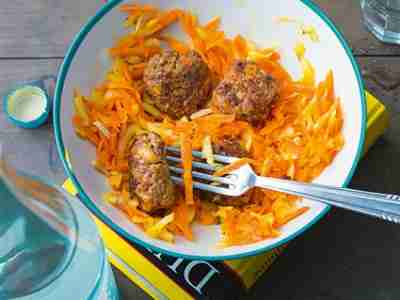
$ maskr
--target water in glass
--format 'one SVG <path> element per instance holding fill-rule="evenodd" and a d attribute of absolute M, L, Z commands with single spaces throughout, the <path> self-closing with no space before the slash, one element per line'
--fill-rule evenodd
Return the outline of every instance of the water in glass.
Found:
<path fill-rule="evenodd" d="M 361 7 L 363 16 L 363 20 L 368 29 L 379 39 L 384 42 L 400 44 L 400 0 L 361 0 Z"/>

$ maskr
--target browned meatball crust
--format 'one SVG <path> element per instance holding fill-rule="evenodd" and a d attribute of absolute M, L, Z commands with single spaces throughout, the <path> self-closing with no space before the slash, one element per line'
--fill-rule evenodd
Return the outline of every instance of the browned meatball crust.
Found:
<path fill-rule="evenodd" d="M 233 65 L 231 69 L 217 87 L 215 91 L 212 104 L 215 109 L 223 113 L 230 114 L 235 114 L 238 119 L 249 122 L 254 126 L 262 126 L 267 118 L 271 109 L 271 105 L 277 97 L 278 86 L 275 80 L 253 62 L 242 60 L 237 60 Z"/>
<path fill-rule="evenodd" d="M 240 143 L 237 138 L 230 136 L 223 136 L 223 137 L 219 139 L 215 144 L 214 142 L 213 149 L 214 153 L 217 153 L 221 155 L 237 157 L 239 158 L 246 157 L 249 155 L 248 153 Z"/>
<path fill-rule="evenodd" d="M 230 136 L 224 136 L 213 145 L 214 153 L 224 155 L 236 157 L 246 157 L 250 154 L 243 148 L 238 139 Z M 242 206 L 248 204 L 251 200 L 251 196 L 252 192 L 250 191 L 238 197 L 232 197 L 218 194 L 210 193 L 204 193 L 203 195 L 204 199 L 215 203 L 219 205 L 226 206 Z"/>
<path fill-rule="evenodd" d="M 159 136 L 153 133 L 146 133 L 137 136 L 133 143 L 129 159 L 129 185 L 131 196 L 139 199 L 139 208 L 144 211 L 152 214 L 167 210 L 175 204 L 176 198 L 176 194 L 174 186 L 171 180 L 168 166 L 165 160 L 164 144 Z"/>
<path fill-rule="evenodd" d="M 175 51 L 167 50 L 162 53 L 151 58 L 144 72 L 144 80 L 146 87 L 146 91 L 151 101 L 158 109 L 174 119 L 179 119 L 184 116 L 189 116 L 206 105 L 210 97 L 212 87 L 209 68 L 198 53 L 194 51 L 190 51 L 186 54 L 182 55 Z"/>

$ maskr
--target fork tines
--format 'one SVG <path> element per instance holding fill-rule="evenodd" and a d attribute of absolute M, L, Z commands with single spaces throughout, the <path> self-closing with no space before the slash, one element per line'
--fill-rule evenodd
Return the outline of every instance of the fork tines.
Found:
<path fill-rule="evenodd" d="M 209 190 L 210 184 L 221 184 L 225 186 L 233 184 L 233 180 L 228 177 L 216 177 L 211 174 L 216 170 L 216 167 L 205 162 L 202 152 L 196 151 L 192 151 L 192 156 L 198 160 L 193 160 L 192 165 L 193 166 L 192 177 L 197 180 L 193 182 L 194 186 L 198 188 L 203 189 Z M 169 165 L 169 168 L 172 174 L 172 180 L 178 183 L 182 183 L 184 181 L 181 177 L 184 171 L 181 166 L 182 162 L 180 155 L 181 152 L 180 149 L 173 147 L 166 147 L 167 153 L 166 159 Z M 232 162 L 237 158 L 220 155 L 213 155 L 216 163 L 225 165 Z"/>

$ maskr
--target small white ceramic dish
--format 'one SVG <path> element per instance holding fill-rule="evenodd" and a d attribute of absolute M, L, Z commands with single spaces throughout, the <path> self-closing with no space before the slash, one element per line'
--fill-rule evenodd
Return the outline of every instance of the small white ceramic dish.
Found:
<path fill-rule="evenodd" d="M 106 48 L 110 47 L 118 36 L 124 32 L 122 25 L 124 16 L 117 7 L 123 0 L 114 0 L 105 5 L 82 29 L 71 44 L 59 74 L 54 109 L 54 124 L 59 153 L 64 161 L 65 169 L 77 187 L 82 201 L 100 219 L 127 239 L 149 248 L 173 255 L 191 258 L 217 260 L 238 258 L 253 255 L 271 249 L 287 242 L 297 236 L 326 214 L 330 207 L 304 199 L 304 204 L 312 207 L 308 212 L 283 227 L 281 236 L 254 244 L 221 249 L 214 247 L 220 238 L 219 226 L 195 226 L 196 242 L 189 242 L 179 238 L 174 245 L 145 236 L 142 230 L 133 224 L 119 211 L 102 202 L 102 195 L 108 188 L 104 177 L 94 170 L 91 163 L 95 156 L 95 150 L 89 143 L 78 138 L 75 133 L 71 121 L 73 110 L 73 89 L 78 87 L 86 94 L 101 79 L 107 66 Z M 253 0 L 168 0 L 146 1 L 162 8 L 178 7 L 192 10 L 204 22 L 217 15 L 222 17 L 222 27 L 230 36 L 239 33 L 253 40 L 263 46 L 279 43 L 284 64 L 295 77 L 299 76 L 300 70 L 292 49 L 299 39 L 298 31 L 293 25 L 276 23 L 276 17 L 287 16 L 303 22 L 316 28 L 320 38 L 320 43 L 306 42 L 307 55 L 315 67 L 318 80 L 322 79 L 330 68 L 334 72 L 336 93 L 341 97 L 345 120 L 343 132 L 346 142 L 344 149 L 339 153 L 331 166 L 326 169 L 316 182 L 330 185 L 343 186 L 349 182 L 363 150 L 366 110 L 362 80 L 356 63 L 349 47 L 334 25 L 315 4 L 307 0 L 283 0 L 274 2 Z M 68 151 L 71 164 L 66 163 L 65 156 Z"/>

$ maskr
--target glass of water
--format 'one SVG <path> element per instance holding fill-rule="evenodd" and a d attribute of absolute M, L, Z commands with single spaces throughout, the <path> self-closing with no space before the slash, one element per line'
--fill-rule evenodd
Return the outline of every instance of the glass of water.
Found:
<path fill-rule="evenodd" d="M 368 29 L 380 40 L 384 42 L 391 43 L 400 44 L 400 0 L 361 0 L 361 7 L 363 16 L 363 20 Z"/>
<path fill-rule="evenodd" d="M 29 133 L 9 133 L 5 136 L 0 134 L 0 300 L 69 300 L 73 299 L 110 300 L 118 300 L 119 296 L 112 272 L 106 258 L 104 246 L 92 219 L 83 205 L 53 182 L 59 178 L 65 178 L 58 157 L 51 157 L 54 152 L 54 142 L 47 137 L 47 143 L 39 142 L 40 136 Z"/>

